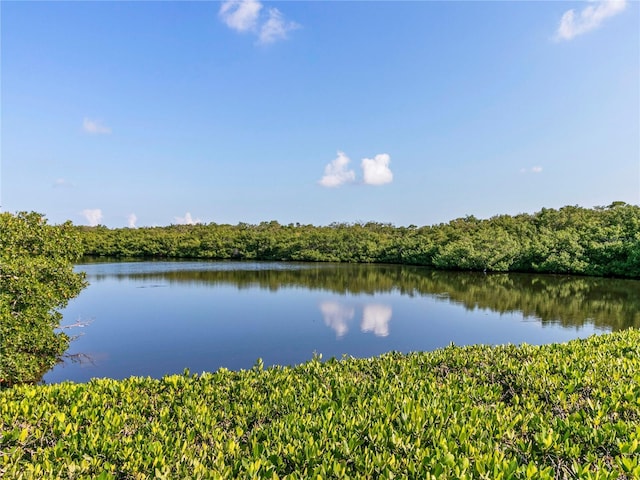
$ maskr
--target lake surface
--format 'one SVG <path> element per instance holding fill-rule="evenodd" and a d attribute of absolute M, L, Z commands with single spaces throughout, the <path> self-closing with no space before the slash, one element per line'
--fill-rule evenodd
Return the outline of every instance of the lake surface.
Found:
<path fill-rule="evenodd" d="M 72 343 L 65 360 L 44 376 L 45 384 L 69 380 L 83 382 L 95 377 L 124 378 L 133 375 L 159 377 L 188 369 L 193 373 L 219 369 L 248 369 L 261 357 L 266 365 L 290 365 L 308 361 L 316 352 L 325 358 L 346 356 L 367 357 L 391 351 L 431 350 L 450 345 L 521 343 L 538 344 L 557 342 L 640 325 L 640 281 L 543 275 L 445 272 L 410 266 L 245 262 L 160 261 L 80 264 L 77 269 L 86 272 L 90 284 L 64 311 L 63 326 L 80 322 L 88 325 L 65 330 L 70 336 L 79 335 Z"/>

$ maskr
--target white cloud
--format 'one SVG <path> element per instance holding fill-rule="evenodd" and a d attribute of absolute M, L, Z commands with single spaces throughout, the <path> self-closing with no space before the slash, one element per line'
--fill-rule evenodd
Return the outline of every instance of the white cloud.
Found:
<path fill-rule="evenodd" d="M 361 165 L 364 177 L 364 183 L 370 185 L 383 185 L 392 182 L 393 178 L 393 174 L 389 168 L 390 158 L 389 154 L 378 154 L 372 159 L 366 158 L 362 160 Z"/>
<path fill-rule="evenodd" d="M 75 186 L 71 182 L 63 178 L 59 178 L 54 181 L 53 186 L 55 188 L 60 188 L 67 187 L 69 188 Z"/>
<path fill-rule="evenodd" d="M 339 151 L 337 153 L 337 157 L 325 167 L 324 175 L 319 182 L 320 185 L 326 187 L 336 187 L 346 183 L 350 183 L 355 181 L 355 171 L 347 169 L 350 160 L 343 152 Z"/>
<path fill-rule="evenodd" d="M 281 12 L 275 8 L 269 9 L 269 18 L 261 27 L 259 35 L 259 43 L 264 44 L 272 43 L 278 40 L 286 39 L 288 32 L 300 28 L 300 25 L 292 21 L 285 21 L 285 20 Z"/>
<path fill-rule="evenodd" d="M 392 308 L 386 305 L 373 304 L 369 305 L 366 305 L 363 310 L 363 318 L 360 326 L 363 333 L 372 332 L 379 337 L 385 337 L 389 335 L 389 322 L 392 316 Z"/>
<path fill-rule="evenodd" d="M 537 174 L 542 172 L 543 171 L 543 167 L 539 166 L 534 166 L 530 168 L 522 168 L 520 169 L 520 173 L 524 174 L 528 173 L 532 173 Z"/>
<path fill-rule="evenodd" d="M 128 215 L 127 219 L 127 223 L 129 228 L 136 228 L 137 216 L 134 214 L 136 213 L 132 213 Z"/>
<path fill-rule="evenodd" d="M 191 212 L 186 212 L 185 216 L 183 217 L 174 217 L 175 220 L 177 224 L 181 224 L 192 225 L 201 223 L 203 222 L 199 219 L 193 219 L 190 213 Z"/>
<path fill-rule="evenodd" d="M 85 117 L 83 120 L 83 129 L 86 133 L 95 134 L 111 134 L 111 128 L 104 125 L 98 120 L 92 120 Z"/>
<path fill-rule="evenodd" d="M 286 39 L 289 32 L 296 29 L 301 28 L 299 24 L 295 22 L 286 20 L 281 12 L 275 8 L 270 8 L 266 16 L 261 14 L 263 6 L 261 2 L 257 0 L 228 0 L 223 2 L 219 11 L 219 16 L 228 27 L 240 33 L 250 32 L 257 36 L 258 39 L 257 44 L 268 44 L 280 40 Z"/>
<path fill-rule="evenodd" d="M 577 36 L 588 32 L 599 27 L 604 20 L 621 12 L 626 8 L 627 0 L 596 0 L 581 10 L 578 14 L 572 9 L 565 12 L 562 17 L 556 35 L 556 40 L 570 40 Z"/>
<path fill-rule="evenodd" d="M 239 32 L 255 31 L 262 4 L 256 0 L 228 0 L 223 2 L 219 11 L 219 16 L 225 23 L 229 27 Z"/>
<path fill-rule="evenodd" d="M 88 222 L 90 226 L 95 226 L 99 225 L 101 220 L 102 220 L 103 216 L 101 209 L 86 209 L 82 211 L 82 214 Z"/>
<path fill-rule="evenodd" d="M 324 323 L 335 331 L 338 338 L 344 336 L 348 331 L 348 321 L 353 318 L 355 312 L 353 307 L 347 307 L 335 302 L 324 302 L 320 304 L 320 309 L 324 319 Z"/>

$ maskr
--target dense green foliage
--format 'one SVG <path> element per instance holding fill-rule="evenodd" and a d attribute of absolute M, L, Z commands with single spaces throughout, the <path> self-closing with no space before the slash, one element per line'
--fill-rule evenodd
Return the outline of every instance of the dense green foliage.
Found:
<path fill-rule="evenodd" d="M 314 360 L 298 366 L 263 369 L 259 362 L 252 370 L 166 376 L 159 380 L 135 377 L 122 381 L 103 379 L 84 384 L 65 383 L 47 386 L 19 386 L 0 392 L 0 475 L 9 478 L 267 478 L 390 478 L 503 479 L 552 478 L 623 479 L 640 478 L 640 331 L 632 329 L 562 344 L 540 346 L 450 347 L 432 352 L 405 355 L 390 353 L 374 359 Z"/>
<path fill-rule="evenodd" d="M 73 273 L 73 262 L 79 258 L 81 251 L 77 233 L 70 223 L 59 226 L 49 226 L 41 215 L 34 213 L 20 213 L 16 215 L 3 212 L 0 216 L 0 388 L 16 383 L 38 381 L 43 373 L 53 366 L 68 346 L 68 335 L 55 331 L 61 320 L 59 309 L 65 306 L 70 298 L 75 297 L 84 286 L 84 275 Z"/>
<path fill-rule="evenodd" d="M 544 209 L 534 214 L 502 215 L 485 220 L 468 217 L 454 220 L 446 224 L 423 227 L 398 227 L 377 223 L 355 224 L 334 224 L 324 227 L 297 224 L 281 225 L 273 221 L 256 225 L 240 224 L 236 226 L 218 224 L 129 229 L 109 229 L 105 227 L 78 227 L 82 234 L 85 254 L 91 256 L 132 257 L 161 257 L 311 261 L 414 264 L 436 268 L 504 272 L 509 271 L 575 274 L 640 278 L 640 207 L 617 202 L 607 207 L 585 208 L 569 206 L 558 209 Z"/>

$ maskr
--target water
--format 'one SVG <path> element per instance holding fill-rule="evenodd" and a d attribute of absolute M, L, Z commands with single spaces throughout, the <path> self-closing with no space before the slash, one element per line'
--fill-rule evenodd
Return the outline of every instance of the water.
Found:
<path fill-rule="evenodd" d="M 316 352 L 326 358 L 343 356 L 368 357 L 391 351 L 431 350 L 449 345 L 520 343 L 539 344 L 564 341 L 608 331 L 640 325 L 640 281 L 557 276 L 439 272 L 419 267 L 402 266 L 241 262 L 167 262 L 125 262 L 82 264 L 76 268 L 86 272 L 90 284 L 64 311 L 63 326 L 79 322 L 87 325 L 66 330 L 71 336 L 78 335 L 67 353 L 66 359 L 43 377 L 46 384 L 68 380 L 83 382 L 95 377 L 124 378 L 133 375 L 159 377 L 188 369 L 192 372 L 250 368 L 261 357 L 266 365 L 290 365 L 310 360 Z"/>

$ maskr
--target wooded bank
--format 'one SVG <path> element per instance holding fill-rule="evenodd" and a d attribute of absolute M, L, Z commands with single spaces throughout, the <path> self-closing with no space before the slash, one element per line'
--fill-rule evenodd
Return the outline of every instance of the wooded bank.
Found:
<path fill-rule="evenodd" d="M 500 215 L 484 220 L 469 216 L 438 225 L 398 227 L 379 223 L 333 224 L 326 226 L 292 224 L 282 225 L 274 221 L 252 225 L 241 223 L 237 225 L 204 224 L 146 228 L 77 227 L 82 240 L 84 254 L 88 256 L 116 257 L 307 261 L 370 263 L 387 263 L 421 265 L 437 269 L 506 272 L 533 272 L 640 278 L 640 207 L 616 202 L 606 207 L 587 208 L 568 206 L 558 209 L 543 209 L 535 214 Z"/>

